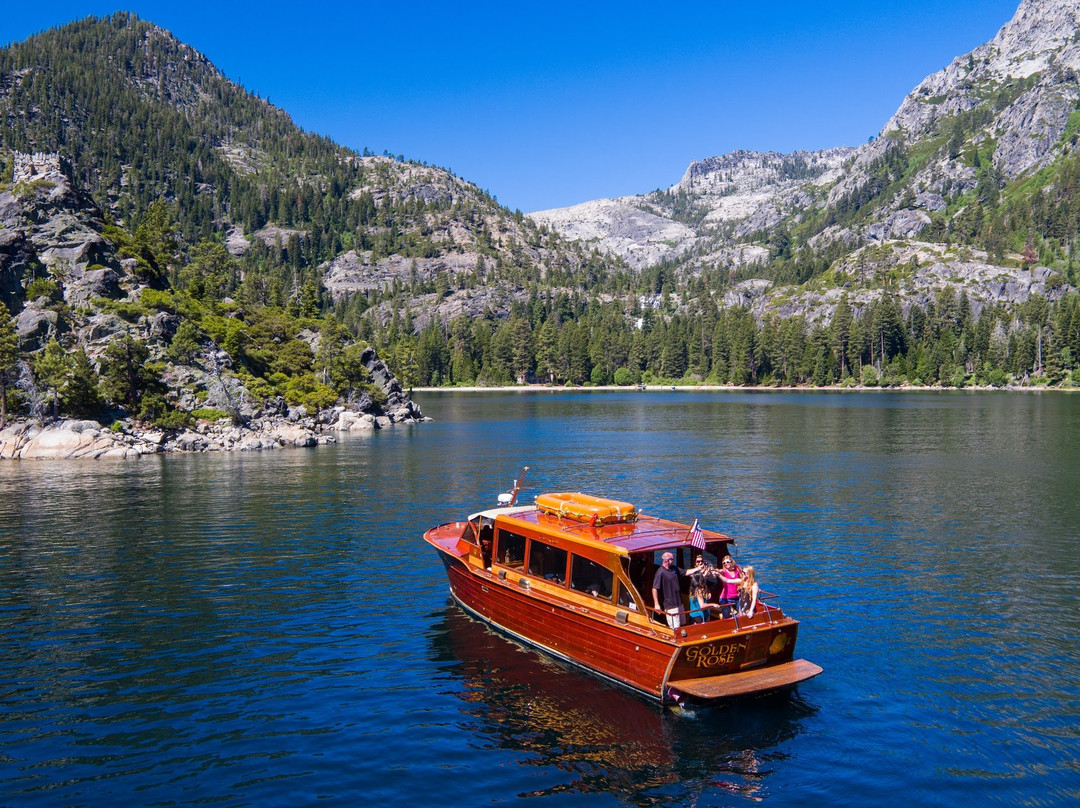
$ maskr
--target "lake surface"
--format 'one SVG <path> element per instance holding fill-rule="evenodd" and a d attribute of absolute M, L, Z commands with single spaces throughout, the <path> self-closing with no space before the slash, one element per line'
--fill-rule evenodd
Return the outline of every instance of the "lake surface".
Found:
<path fill-rule="evenodd" d="M 11 463 L 0 465 L 0 806 L 68 806 L 531 805 L 535 806 L 1074 805 L 1080 798 L 1080 496 L 1080 395 L 1003 393 L 598 393 L 431 393 L 416 398 L 435 422 L 345 438 L 336 446 L 245 455 L 176 456 L 129 462 Z M 631 501 L 648 513 L 691 520 L 739 538 L 738 557 L 802 624 L 796 653 L 822 666 L 825 673 L 791 692 L 692 711 L 667 710 L 520 647 L 472 620 L 449 600 L 442 564 L 421 540 L 421 530 L 490 505 L 526 464 L 530 490 L 581 490 Z"/>

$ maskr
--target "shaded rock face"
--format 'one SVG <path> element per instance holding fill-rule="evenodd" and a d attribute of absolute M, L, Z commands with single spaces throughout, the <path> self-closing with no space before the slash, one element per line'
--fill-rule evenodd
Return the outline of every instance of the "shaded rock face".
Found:
<path fill-rule="evenodd" d="M 387 395 L 387 402 L 384 408 L 390 419 L 394 422 L 423 420 L 423 416 L 419 408 L 404 392 L 399 381 L 393 375 L 383 360 L 379 358 L 373 348 L 369 347 L 361 354 L 360 361 L 370 372 L 373 381 Z"/>
<path fill-rule="evenodd" d="M 59 160 L 36 166 L 28 182 L 16 183 L 11 191 L 0 193 L 0 298 L 12 312 L 19 312 L 25 303 L 24 290 L 31 277 L 44 277 L 48 272 L 60 285 L 66 302 L 77 307 L 95 296 L 117 296 L 121 277 L 120 267 L 111 244 L 102 237 L 104 222 L 101 212 L 86 193 L 74 188 L 61 170 Z"/>
<path fill-rule="evenodd" d="M 105 268 L 85 271 L 80 277 L 74 279 L 65 285 L 65 300 L 71 305 L 76 307 L 89 303 L 92 299 L 101 297 L 114 298 L 121 296 L 120 274 L 112 269 Z"/>
<path fill-rule="evenodd" d="M 22 307 L 23 291 L 22 278 L 39 265 L 36 254 L 27 236 L 23 215 L 23 205 L 10 192 L 0 193 L 0 302 L 4 303 L 11 312 L 16 312 Z"/>
<path fill-rule="evenodd" d="M 50 339 L 55 338 L 63 326 L 63 322 L 55 311 L 34 306 L 29 306 L 22 309 L 14 319 L 15 327 L 20 350 L 25 351 L 36 351 L 43 347 Z"/>
<path fill-rule="evenodd" d="M 149 338 L 166 346 L 172 340 L 182 321 L 178 315 L 172 314 L 165 312 L 159 312 L 151 318 L 149 329 Z"/>

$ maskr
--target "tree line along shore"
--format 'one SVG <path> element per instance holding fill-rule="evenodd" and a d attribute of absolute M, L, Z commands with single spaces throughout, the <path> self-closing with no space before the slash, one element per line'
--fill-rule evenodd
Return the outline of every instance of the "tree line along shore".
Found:
<path fill-rule="evenodd" d="M 368 335 L 406 388 L 489 387 L 539 383 L 576 386 L 671 386 L 929 388 L 1070 387 L 1080 385 L 1080 295 L 1070 290 L 1055 301 L 1036 294 L 1017 306 L 981 305 L 977 311 L 965 291 L 947 287 L 924 306 L 885 295 L 858 310 L 843 295 L 828 322 L 813 322 L 805 316 L 768 317 L 760 323 L 747 308 L 719 308 L 702 302 L 696 311 L 661 311 L 628 309 L 625 302 L 598 303 L 566 295 L 533 295 L 528 301 L 515 303 L 507 318 L 457 318 L 448 322 L 431 321 L 417 334 L 408 319 L 395 316 L 383 331 Z"/>

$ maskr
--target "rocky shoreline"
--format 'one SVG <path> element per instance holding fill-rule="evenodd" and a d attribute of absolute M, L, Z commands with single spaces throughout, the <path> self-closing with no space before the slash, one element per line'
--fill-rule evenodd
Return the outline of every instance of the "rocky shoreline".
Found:
<path fill-rule="evenodd" d="M 61 420 L 49 423 L 27 420 L 13 422 L 0 431 L 0 460 L 103 459 L 135 459 L 148 455 L 172 453 L 194 453 L 228 451 L 257 451 L 291 447 L 307 447 L 336 443 L 335 432 L 367 432 L 389 427 L 396 423 L 415 423 L 432 420 L 423 416 L 403 418 L 397 421 L 386 415 L 377 416 L 337 407 L 311 417 L 294 409 L 287 418 L 272 417 L 256 419 L 237 425 L 226 419 L 216 422 L 200 422 L 192 429 L 164 430 L 121 421 L 111 428 L 93 420 Z"/>
<path fill-rule="evenodd" d="M 654 384 L 638 386 L 628 385 L 561 385 L 534 384 L 530 385 L 413 387 L 409 393 L 425 393 L 462 392 L 468 393 L 547 392 L 553 393 L 610 391 L 627 392 L 741 392 L 753 393 L 764 392 L 988 392 L 1075 392 L 1080 391 L 1080 387 L 1011 384 L 999 386 L 981 385 L 966 385 L 962 388 L 906 384 L 895 386 L 844 385 L 840 384 L 816 386 L 764 385 L 751 386 L 704 384 Z"/>

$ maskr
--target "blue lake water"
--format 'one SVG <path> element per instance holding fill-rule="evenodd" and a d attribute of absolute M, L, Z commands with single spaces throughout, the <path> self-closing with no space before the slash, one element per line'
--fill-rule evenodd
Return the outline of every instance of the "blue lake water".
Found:
<path fill-rule="evenodd" d="M 595 393 L 430 393 L 416 398 L 436 422 L 346 438 L 335 446 L 265 453 L 148 458 L 137 461 L 0 464 L 0 806 L 266 806 L 392 804 L 587 806 L 868 805 L 1075 805 L 1080 798 L 1080 496 L 1080 395 L 998 393 Z M 738 560 L 756 565 L 762 583 L 801 624 L 798 654 L 824 667 L 824 674 L 792 691 L 690 712 L 667 710 L 520 647 L 467 617 L 449 600 L 441 563 L 420 539 L 421 530 L 490 505 L 526 464 L 530 491 L 581 490 L 635 502 L 644 512 L 693 521 L 739 538 Z"/>

